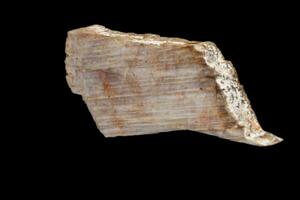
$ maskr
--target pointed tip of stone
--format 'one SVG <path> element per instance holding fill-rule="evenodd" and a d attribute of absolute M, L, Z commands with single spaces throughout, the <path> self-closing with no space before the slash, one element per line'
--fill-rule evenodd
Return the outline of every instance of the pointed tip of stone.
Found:
<path fill-rule="evenodd" d="M 265 146 L 271 146 L 279 143 L 283 141 L 283 139 L 271 133 L 267 132 L 264 132 L 266 133 L 262 135 L 254 138 L 248 139 L 252 142 L 251 143 L 255 145 L 264 147 Z"/>

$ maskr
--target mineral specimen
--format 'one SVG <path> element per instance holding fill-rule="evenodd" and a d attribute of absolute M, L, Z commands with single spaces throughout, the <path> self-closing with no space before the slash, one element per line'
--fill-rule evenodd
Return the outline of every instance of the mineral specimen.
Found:
<path fill-rule="evenodd" d="M 273 145 L 281 141 L 282 139 L 270 133 L 265 132 L 260 126 L 252 109 L 243 88 L 239 83 L 237 74 L 231 62 L 224 59 L 221 53 L 214 43 L 190 41 L 177 38 L 168 38 L 150 34 L 141 35 L 137 34 L 112 31 L 102 26 L 96 25 L 69 31 L 66 43 L 66 61 L 67 81 L 73 93 L 81 94 L 99 130 L 107 137 L 150 134 L 178 130 L 190 130 L 204 133 L 235 141 L 261 146 Z"/>

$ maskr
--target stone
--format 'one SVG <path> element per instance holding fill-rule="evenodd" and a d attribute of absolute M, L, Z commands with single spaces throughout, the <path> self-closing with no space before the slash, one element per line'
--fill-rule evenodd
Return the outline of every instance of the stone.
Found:
<path fill-rule="evenodd" d="M 262 129 L 253 111 L 243 88 L 239 82 L 236 71 L 231 62 L 224 59 L 219 49 L 211 42 L 199 42 L 176 38 L 167 38 L 152 34 L 144 34 L 124 33 L 110 30 L 100 25 L 94 25 L 69 31 L 66 43 L 66 61 L 67 81 L 73 93 L 81 95 L 89 110 L 99 130 L 107 137 L 151 134 L 179 130 L 189 130 L 207 134 L 234 141 L 260 146 L 269 146 L 282 141 L 282 139 Z"/>

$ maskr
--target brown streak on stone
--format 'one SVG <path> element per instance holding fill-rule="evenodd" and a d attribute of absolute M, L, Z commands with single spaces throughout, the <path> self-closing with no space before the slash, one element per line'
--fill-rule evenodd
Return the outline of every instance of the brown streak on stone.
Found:
<path fill-rule="evenodd" d="M 135 94 L 138 95 L 142 94 L 142 88 L 141 88 L 139 83 L 138 80 L 136 80 L 134 73 L 131 71 L 127 73 L 126 78 L 126 82 L 131 91 Z M 131 111 L 133 111 L 137 117 L 149 117 L 149 114 L 146 114 L 144 108 L 143 99 L 139 98 L 135 98 L 134 100 L 135 102 L 135 106 L 132 107 Z"/>
<path fill-rule="evenodd" d="M 111 109 L 113 110 L 111 118 L 111 120 L 119 130 L 119 134 L 124 134 L 124 129 L 123 131 L 124 125 L 124 121 L 120 118 L 118 116 L 114 101 L 114 96 L 116 96 L 116 93 L 112 86 L 111 87 L 110 80 L 114 79 L 112 75 L 109 73 L 102 70 L 98 70 L 98 74 L 101 80 L 102 80 L 103 90 L 104 93 L 108 98 L 111 105 Z"/>

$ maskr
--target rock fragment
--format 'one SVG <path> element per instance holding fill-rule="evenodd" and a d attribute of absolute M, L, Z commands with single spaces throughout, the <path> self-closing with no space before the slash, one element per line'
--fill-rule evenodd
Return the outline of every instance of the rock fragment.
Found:
<path fill-rule="evenodd" d="M 274 145 L 283 139 L 264 131 L 259 124 L 243 89 L 238 80 L 237 74 L 231 62 L 225 60 L 216 45 L 211 42 L 198 42 L 175 38 L 168 38 L 150 34 L 141 35 L 137 34 L 112 31 L 102 26 L 96 25 L 69 31 L 66 43 L 66 61 L 67 81 L 73 93 L 82 95 L 83 99 L 92 115 L 99 130 L 107 137 L 150 134 L 176 130 L 191 130 L 216 136 L 238 142 L 261 146 Z"/>

